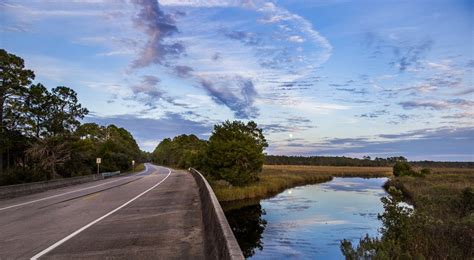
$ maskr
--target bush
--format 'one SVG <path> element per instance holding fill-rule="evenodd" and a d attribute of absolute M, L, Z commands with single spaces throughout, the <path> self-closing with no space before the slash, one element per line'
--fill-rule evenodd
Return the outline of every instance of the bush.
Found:
<path fill-rule="evenodd" d="M 418 172 L 412 169 L 410 165 L 406 162 L 402 161 L 397 161 L 393 167 L 393 172 L 394 176 L 398 177 L 403 176 L 422 177 L 427 176 L 425 175 L 430 174 L 431 171 L 427 168 L 423 168 L 420 172 Z"/>
<path fill-rule="evenodd" d="M 398 177 L 400 176 L 409 175 L 413 172 L 410 165 L 407 162 L 397 161 L 393 167 L 393 172 L 394 176 Z"/>
<path fill-rule="evenodd" d="M 258 174 L 261 172 L 264 161 L 263 149 L 268 146 L 261 129 L 257 128 L 257 124 L 252 121 L 245 124 L 239 121 L 227 121 L 222 124 L 214 126 L 214 130 L 209 140 L 209 144 L 206 151 L 206 158 L 205 169 L 215 180 L 223 179 L 236 186 L 242 186 L 258 180 Z"/>

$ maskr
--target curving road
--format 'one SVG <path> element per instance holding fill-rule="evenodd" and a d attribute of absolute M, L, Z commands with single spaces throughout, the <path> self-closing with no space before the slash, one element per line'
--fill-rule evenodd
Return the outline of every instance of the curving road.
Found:
<path fill-rule="evenodd" d="M 114 258 L 128 259 L 173 258 L 180 259 L 185 258 L 204 259 L 203 223 L 198 188 L 191 174 L 146 163 L 146 169 L 141 173 L 82 184 L 17 198 L 0 201 L 0 259 L 60 259 L 83 258 L 93 259 Z"/>

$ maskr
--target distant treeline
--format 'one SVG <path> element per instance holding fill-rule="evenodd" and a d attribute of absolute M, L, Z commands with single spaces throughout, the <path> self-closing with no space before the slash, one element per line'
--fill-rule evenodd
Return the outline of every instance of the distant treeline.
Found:
<path fill-rule="evenodd" d="M 373 159 L 367 156 L 362 159 L 340 156 L 342 157 L 332 156 L 293 156 L 271 155 L 265 155 L 265 164 L 274 165 L 304 165 L 327 166 L 363 166 L 386 167 L 391 167 L 398 161 L 408 161 L 405 157 L 401 156 L 395 157 L 381 158 L 377 157 Z M 410 165 L 417 167 L 432 168 L 474 168 L 474 162 L 449 162 L 427 161 L 410 161 Z"/>

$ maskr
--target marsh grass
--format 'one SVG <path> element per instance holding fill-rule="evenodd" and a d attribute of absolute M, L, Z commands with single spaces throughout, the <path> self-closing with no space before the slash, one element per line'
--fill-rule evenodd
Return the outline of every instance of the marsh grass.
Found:
<path fill-rule="evenodd" d="M 307 166 L 285 165 L 264 165 L 259 181 L 255 183 L 242 187 L 232 186 L 219 181 L 211 181 L 211 185 L 219 201 L 224 202 L 240 200 L 266 198 L 278 194 L 286 189 L 298 186 L 325 182 L 329 181 L 334 177 L 388 177 L 392 176 L 392 169 L 389 167 L 345 167 L 323 166 Z"/>
<path fill-rule="evenodd" d="M 395 259 L 474 259 L 474 202 L 474 169 L 462 168 L 430 168 L 431 173 L 421 176 L 405 176 L 393 177 L 386 183 L 385 188 L 392 194 L 392 198 L 396 198 L 397 190 L 390 188 L 394 187 L 402 191 L 403 200 L 414 205 L 414 211 L 408 214 L 399 208 L 394 207 L 384 203 L 385 210 L 382 220 L 384 224 L 381 240 L 365 238 L 358 245 L 357 252 L 364 252 L 368 250 L 377 250 L 374 259 L 385 259 L 387 255 Z M 345 251 L 347 243 L 343 242 L 340 247 L 345 253 L 349 252 L 355 248 Z M 354 259 L 346 254 L 347 258 Z M 392 199 L 384 201 L 394 201 Z"/>
<path fill-rule="evenodd" d="M 435 168 L 431 169 L 432 173 L 422 177 L 418 177 L 404 176 L 392 179 L 387 184 L 395 187 L 402 191 L 407 200 L 413 204 L 418 208 L 429 211 L 433 215 L 440 217 L 446 217 L 452 214 L 452 206 L 459 197 L 463 190 L 470 187 L 474 187 L 474 169 L 462 168 Z"/>

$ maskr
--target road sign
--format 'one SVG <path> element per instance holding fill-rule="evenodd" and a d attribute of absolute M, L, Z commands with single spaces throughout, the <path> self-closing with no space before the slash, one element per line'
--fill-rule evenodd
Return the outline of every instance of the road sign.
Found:
<path fill-rule="evenodd" d="M 97 164 L 101 164 L 101 158 L 96 158 L 96 162 Z"/>
<path fill-rule="evenodd" d="M 135 160 L 132 160 L 132 165 L 135 165 Z"/>

